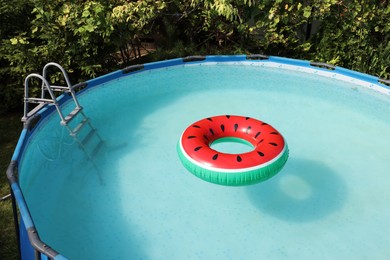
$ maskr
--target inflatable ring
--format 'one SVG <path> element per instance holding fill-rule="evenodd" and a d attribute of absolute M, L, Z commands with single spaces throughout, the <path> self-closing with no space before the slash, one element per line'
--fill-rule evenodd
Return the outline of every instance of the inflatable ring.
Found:
<path fill-rule="evenodd" d="M 177 150 L 181 161 L 185 168 L 198 177 L 209 182 L 223 185 L 236 186 L 252 184 L 267 180 L 279 172 L 285 164 L 288 158 L 288 147 L 283 137 L 278 131 L 268 124 L 258 120 L 249 117 L 222 115 L 203 119 L 191 125 L 185 130 L 181 136 L 177 146 Z M 253 150 L 249 152 L 238 154 L 223 153 L 215 150 L 209 147 L 215 142 L 223 138 L 229 138 L 229 141 L 234 142 L 246 143 L 253 146 Z"/>

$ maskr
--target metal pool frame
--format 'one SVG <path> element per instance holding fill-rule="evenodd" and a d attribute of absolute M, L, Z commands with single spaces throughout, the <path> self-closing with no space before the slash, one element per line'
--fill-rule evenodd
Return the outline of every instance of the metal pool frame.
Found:
<path fill-rule="evenodd" d="M 354 83 L 366 87 L 371 88 L 384 94 L 390 95 L 390 81 L 369 75 L 324 63 L 269 56 L 258 54 L 251 55 L 219 56 L 194 56 L 144 64 L 130 66 L 125 68 L 73 86 L 81 89 L 77 94 L 111 80 L 148 70 L 188 64 L 209 65 L 217 63 L 235 63 L 239 64 L 245 62 L 255 66 L 260 66 L 273 67 L 307 72 Z M 18 166 L 25 148 L 38 125 L 42 122 L 42 119 L 55 111 L 54 105 L 45 105 L 40 111 L 26 121 L 6 173 L 9 180 L 14 218 L 15 228 L 17 236 L 20 259 L 52 259 L 59 260 L 67 258 L 40 239 L 38 232 L 34 226 L 34 222 L 29 210 L 18 182 Z M 57 100 L 61 106 L 72 97 L 63 93 Z"/>

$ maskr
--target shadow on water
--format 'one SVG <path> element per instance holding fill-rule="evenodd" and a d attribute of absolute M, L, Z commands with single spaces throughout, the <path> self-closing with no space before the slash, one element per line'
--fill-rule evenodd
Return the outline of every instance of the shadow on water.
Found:
<path fill-rule="evenodd" d="M 247 194 L 254 206 L 258 208 L 261 212 L 286 221 L 295 222 L 307 222 L 321 219 L 341 209 L 345 201 L 347 194 L 347 188 L 342 178 L 340 178 L 339 173 L 330 168 L 321 162 L 312 160 L 291 158 L 287 163 L 283 171 L 272 179 L 261 184 L 248 187 Z"/>

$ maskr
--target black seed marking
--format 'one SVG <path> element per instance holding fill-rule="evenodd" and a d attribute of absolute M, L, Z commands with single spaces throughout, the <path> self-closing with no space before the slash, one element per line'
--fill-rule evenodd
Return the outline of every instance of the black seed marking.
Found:
<path fill-rule="evenodd" d="M 262 157 L 264 156 L 264 153 L 260 152 L 261 151 L 257 151 L 258 155 Z"/>
<path fill-rule="evenodd" d="M 237 161 L 240 162 L 242 161 L 242 159 L 238 154 L 237 159 Z"/>
<path fill-rule="evenodd" d="M 255 136 L 256 139 L 261 133 L 262 132 L 258 132 Z"/>
<path fill-rule="evenodd" d="M 209 130 L 212 135 L 214 135 L 214 131 L 210 128 Z"/>
<path fill-rule="evenodd" d="M 230 119 L 230 115 L 226 115 L 227 118 Z"/>
<path fill-rule="evenodd" d="M 268 124 L 263 122 L 261 125 L 268 125 Z"/>
<path fill-rule="evenodd" d="M 197 125 L 193 125 L 194 128 L 201 128 L 201 127 Z"/>
<path fill-rule="evenodd" d="M 202 147 L 203 146 L 199 146 L 195 148 L 194 151 L 197 151 L 201 149 Z"/>
<path fill-rule="evenodd" d="M 269 144 L 273 145 L 274 146 L 279 146 L 275 143 L 271 142 Z"/>
<path fill-rule="evenodd" d="M 220 127 L 222 131 L 223 133 L 225 129 L 225 127 L 222 123 Z"/>
<path fill-rule="evenodd" d="M 265 139 L 261 139 L 258 143 L 259 144 L 263 142 L 264 140 Z"/>
<path fill-rule="evenodd" d="M 196 138 L 196 136 L 189 136 L 186 138 L 191 139 Z"/>
<path fill-rule="evenodd" d="M 234 130 L 236 133 L 238 126 L 238 124 L 234 124 Z"/>
<path fill-rule="evenodd" d="M 205 135 L 203 135 L 204 138 L 208 141 L 209 141 L 208 137 Z"/>
<path fill-rule="evenodd" d="M 276 132 L 272 132 L 269 134 L 278 135 L 278 133 Z"/>
<path fill-rule="evenodd" d="M 246 117 L 246 120 L 250 119 L 250 117 Z"/>
<path fill-rule="evenodd" d="M 251 126 L 247 126 L 249 127 L 246 129 L 246 134 L 250 134 L 249 133 L 251 129 Z"/>
<path fill-rule="evenodd" d="M 213 160 L 217 160 L 218 156 L 218 154 L 215 154 L 212 158 Z"/>
<path fill-rule="evenodd" d="M 211 123 L 212 121 L 212 119 L 211 118 L 207 118 L 207 121 L 208 119 Z"/>

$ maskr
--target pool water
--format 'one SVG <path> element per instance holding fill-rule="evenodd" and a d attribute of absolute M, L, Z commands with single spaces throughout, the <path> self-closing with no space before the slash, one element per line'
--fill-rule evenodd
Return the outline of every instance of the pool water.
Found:
<path fill-rule="evenodd" d="M 223 63 L 210 65 L 186 65 L 146 71 L 108 82 L 83 93 L 79 100 L 91 122 L 105 141 L 103 148 L 90 161 L 86 154 L 93 150 L 94 142 L 84 152 L 60 124 L 58 115 L 54 113 L 35 132 L 21 162 L 20 184 L 41 239 L 70 259 L 283 259 L 287 257 L 298 259 L 390 259 L 390 233 L 386 231 L 390 223 L 390 176 L 390 137 L 390 97 L 360 86 L 313 74 L 276 68 Z M 206 117 L 225 114 L 249 116 L 269 123 L 282 133 L 290 148 L 290 157 L 281 172 L 274 177 L 259 184 L 241 187 L 227 187 L 206 182 L 189 173 L 181 164 L 176 151 L 176 145 L 182 132 L 192 123 Z"/>

